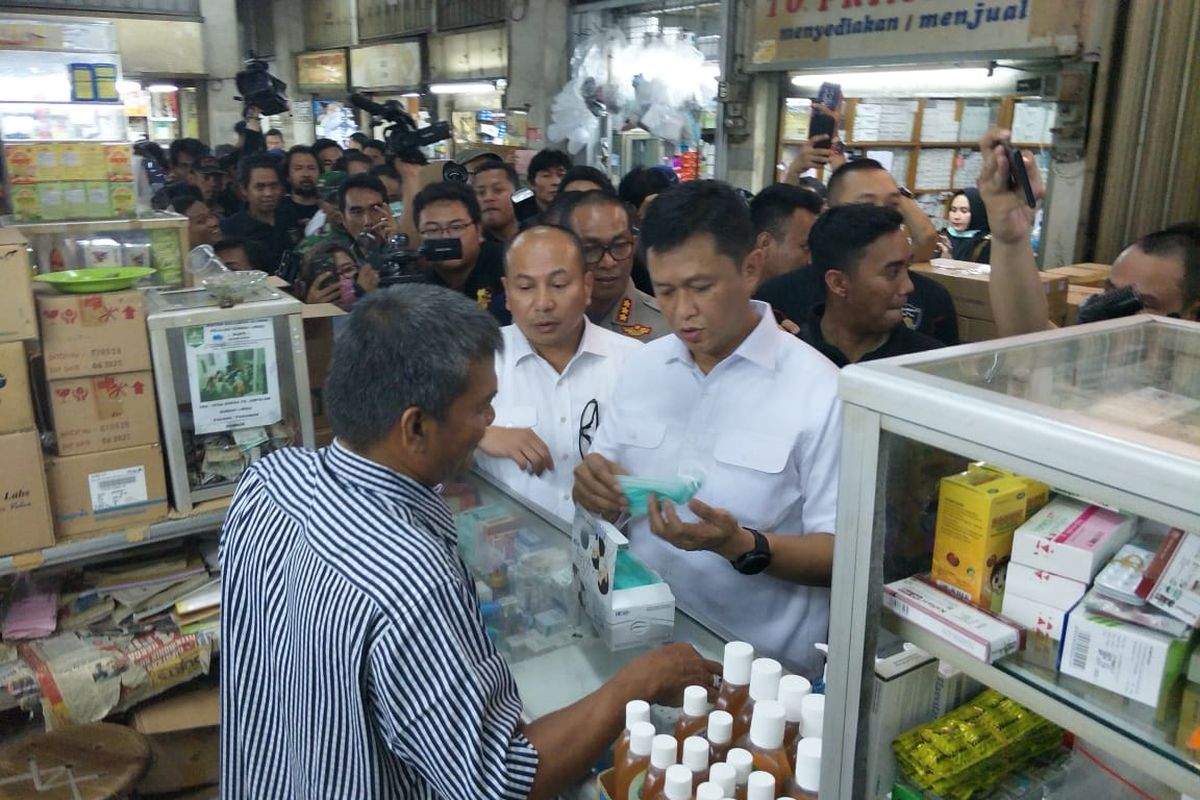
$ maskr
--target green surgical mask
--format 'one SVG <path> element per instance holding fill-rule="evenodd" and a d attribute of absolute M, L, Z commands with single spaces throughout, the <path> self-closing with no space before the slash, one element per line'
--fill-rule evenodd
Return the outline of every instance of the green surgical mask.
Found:
<path fill-rule="evenodd" d="M 702 480 L 682 476 L 675 479 L 659 479 L 622 475 L 615 476 L 621 487 L 629 507 L 630 514 L 635 517 L 647 515 L 650 495 L 657 496 L 660 500 L 667 499 L 678 505 L 684 505 L 698 492 L 702 485 Z"/>

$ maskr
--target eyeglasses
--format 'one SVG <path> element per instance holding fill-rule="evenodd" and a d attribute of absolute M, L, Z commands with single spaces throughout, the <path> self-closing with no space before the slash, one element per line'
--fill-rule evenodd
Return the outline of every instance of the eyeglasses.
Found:
<path fill-rule="evenodd" d="M 585 405 L 581 414 L 579 428 L 578 448 L 581 458 L 585 457 L 593 442 L 593 434 L 599 426 L 598 401 L 592 398 Z"/>
<path fill-rule="evenodd" d="M 591 266 L 601 262 L 607 252 L 616 261 L 621 261 L 627 258 L 632 254 L 634 246 L 632 241 L 626 240 L 618 240 L 606 246 L 595 244 L 584 245 L 583 252 L 585 262 Z"/>
<path fill-rule="evenodd" d="M 461 238 L 462 234 L 473 224 L 459 221 L 451 223 L 445 226 L 425 226 L 420 229 L 420 235 L 424 238 L 438 238 L 440 237 Z"/>

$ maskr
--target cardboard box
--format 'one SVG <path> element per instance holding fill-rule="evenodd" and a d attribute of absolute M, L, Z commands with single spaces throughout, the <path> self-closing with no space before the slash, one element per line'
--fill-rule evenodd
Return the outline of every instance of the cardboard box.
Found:
<path fill-rule="evenodd" d="M 1043 601 L 1024 597 L 1016 593 L 1010 586 L 1003 596 L 1002 616 L 1029 631 L 1046 636 L 1055 641 L 1060 641 L 1063 635 L 1070 608 L 1061 608 Z"/>
<path fill-rule="evenodd" d="M 1067 304 L 1066 325 L 1073 325 L 1077 323 L 1079 306 L 1088 298 L 1093 295 L 1101 293 L 1105 290 L 1101 288 L 1071 285 L 1068 289 Z"/>
<path fill-rule="evenodd" d="M 988 472 L 1005 477 L 1014 477 L 1024 481 L 1027 489 L 1026 498 L 1026 519 L 1046 505 L 1049 499 L 1049 486 L 1030 477 L 1019 475 L 1011 471 L 987 462 L 972 462 L 968 467 L 968 473 L 981 472 Z"/>
<path fill-rule="evenodd" d="M 305 304 L 302 311 L 312 410 L 315 429 L 329 428 L 329 422 L 324 413 L 323 391 L 333 350 L 334 340 L 337 332 L 346 320 L 347 312 L 332 304 Z"/>
<path fill-rule="evenodd" d="M 925 274 L 941 283 L 951 293 L 958 314 L 976 320 L 994 321 L 989 294 L 990 265 L 946 259 L 935 259 L 930 262 L 915 263 L 910 268 Z M 1057 324 L 1063 324 L 1066 317 L 1066 296 L 1069 282 L 1066 277 L 1041 271 L 1040 276 L 1046 295 L 1049 308 L 1049 318 Z"/>
<path fill-rule="evenodd" d="M 1184 533 L 1162 574 L 1156 583 L 1148 598 L 1150 604 L 1194 628 L 1200 626 L 1200 534 Z"/>
<path fill-rule="evenodd" d="M 13 213 L 14 222 L 35 222 L 44 220 L 41 203 L 41 195 L 36 184 L 27 184 L 25 185 L 13 185 L 10 196 Z"/>
<path fill-rule="evenodd" d="M 119 292 L 87 295 L 62 295 L 38 294 L 37 302 L 47 380 L 57 380 L 61 378 L 149 370 L 151 363 L 143 297 L 137 289 Z"/>
<path fill-rule="evenodd" d="M 146 371 L 62 379 L 49 382 L 48 391 L 58 455 L 65 456 L 159 443 L 158 419 L 152 371 Z"/>
<path fill-rule="evenodd" d="M 910 646 L 906 649 L 887 658 L 876 658 L 867 736 L 867 796 L 873 798 L 886 796 L 899 774 L 899 768 L 890 744 L 902 732 L 934 718 L 932 707 L 938 672 L 938 660 L 919 649 Z"/>
<path fill-rule="evenodd" d="M 46 221 L 60 221 L 66 219 L 66 206 L 61 183 L 56 182 L 52 183 L 40 183 L 35 186 L 38 196 L 38 202 L 40 210 L 40 219 Z"/>
<path fill-rule="evenodd" d="M 132 153 L 131 146 L 127 144 L 103 144 L 107 181 L 112 182 L 133 183 L 132 162 Z"/>
<path fill-rule="evenodd" d="M 1140 703 L 1163 710 L 1178 680 L 1184 674 L 1191 647 L 1190 638 L 1176 638 L 1139 626 L 1091 614 L 1080 604 L 1068 615 L 1066 635 L 1063 639 L 1060 666 L 1061 672 Z"/>
<path fill-rule="evenodd" d="M 1061 276 L 1067 278 L 1070 286 L 1093 287 L 1103 289 L 1111 271 L 1111 265 L 1095 263 L 1081 263 L 1047 269 L 1043 271 L 1048 274 Z"/>
<path fill-rule="evenodd" d="M 983 689 L 983 685 L 954 665 L 945 661 L 939 661 L 938 671 L 932 703 L 931 718 L 939 718 L 978 695 Z"/>
<path fill-rule="evenodd" d="M 32 290 L 32 272 L 27 248 L 29 243 L 17 228 L 0 227 L 0 286 L 4 287 L 0 294 L 0 343 L 38 338 L 38 330 Z"/>
<path fill-rule="evenodd" d="M 59 145 L 55 143 L 41 143 L 33 145 L 37 181 L 41 183 L 57 181 L 61 179 L 61 175 L 59 155 Z"/>
<path fill-rule="evenodd" d="M 104 219 L 111 216 L 109 190 L 109 183 L 102 181 L 87 181 L 84 185 L 86 196 L 86 211 L 88 219 Z"/>
<path fill-rule="evenodd" d="M 5 144 L 3 149 L 5 161 L 10 183 L 17 184 L 35 183 L 37 179 L 36 146 L 32 144 Z"/>
<path fill-rule="evenodd" d="M 981 320 L 962 316 L 958 316 L 958 323 L 959 338 L 963 342 L 976 342 L 992 340 L 998 337 L 996 323 L 990 320 Z"/>
<path fill-rule="evenodd" d="M 19 342 L 0 343 L 0 434 L 33 429 L 35 425 L 35 420 L 27 360 L 24 344 Z"/>
<path fill-rule="evenodd" d="M 167 512 L 166 484 L 161 447 L 157 444 L 70 456 L 53 456 L 45 459 L 56 535 L 60 541 L 103 531 L 148 524 L 164 518 Z"/>
<path fill-rule="evenodd" d="M 53 546 L 55 541 L 39 436 L 36 431 L 0 435 L 0 557 Z"/>
<path fill-rule="evenodd" d="M 125 183 L 109 182 L 109 206 L 111 214 L 115 217 L 128 217 L 133 215 L 136 207 L 136 194 L 132 183 Z"/>
<path fill-rule="evenodd" d="M 918 578 L 910 577 L 884 585 L 882 605 L 900 617 L 933 634 L 978 660 L 990 663 L 1023 648 L 1023 632 L 1019 627 L 957 598 Z"/>
<path fill-rule="evenodd" d="M 143 704 L 133 714 L 133 726 L 138 732 L 148 735 L 219 726 L 219 690 L 214 687 L 184 692 Z"/>
<path fill-rule="evenodd" d="M 1012 557 L 1014 561 L 1088 584 L 1115 553 L 1133 537 L 1137 518 L 1063 496 L 1057 496 L 1040 511 L 1017 529 L 1012 541 Z"/>
<path fill-rule="evenodd" d="M 104 144 L 91 142 L 80 143 L 80 159 L 79 176 L 76 180 L 105 182 L 108 178 L 108 171 Z"/>
<path fill-rule="evenodd" d="M 81 181 L 60 182 L 63 195 L 64 219 L 86 219 L 88 210 L 86 184 Z"/>
<path fill-rule="evenodd" d="M 1053 573 L 1013 561 L 1008 565 L 1005 594 L 1012 593 L 1036 602 L 1046 604 L 1065 611 L 1071 609 L 1084 596 L 1088 588 L 1086 583 L 1063 577 Z"/>
<path fill-rule="evenodd" d="M 975 470 L 941 479 L 931 575 L 935 584 L 968 601 L 988 610 L 999 611 L 1004 584 L 1004 572 L 1012 549 L 1013 531 L 1025 520 L 1027 485 L 1023 479 L 984 470 Z"/>

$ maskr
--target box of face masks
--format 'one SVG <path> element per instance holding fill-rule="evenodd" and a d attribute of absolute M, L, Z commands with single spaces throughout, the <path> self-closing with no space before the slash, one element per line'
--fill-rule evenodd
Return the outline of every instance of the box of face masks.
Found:
<path fill-rule="evenodd" d="M 666 642 L 672 637 L 675 610 L 673 594 L 669 586 L 660 576 L 640 562 L 628 548 L 628 539 L 609 523 L 594 516 L 581 508 L 577 508 L 572 528 L 573 548 L 573 574 L 581 605 L 611 651 Z"/>

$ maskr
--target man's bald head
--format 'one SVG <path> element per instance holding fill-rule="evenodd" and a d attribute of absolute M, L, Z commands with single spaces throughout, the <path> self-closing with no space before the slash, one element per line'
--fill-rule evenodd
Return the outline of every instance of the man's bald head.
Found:
<path fill-rule="evenodd" d="M 505 253 L 505 275 L 509 276 L 529 258 L 543 258 L 551 252 L 561 263 L 571 263 L 577 265 L 581 274 L 587 271 L 581 240 L 572 230 L 556 225 L 538 224 L 522 230 L 510 243 Z"/>

